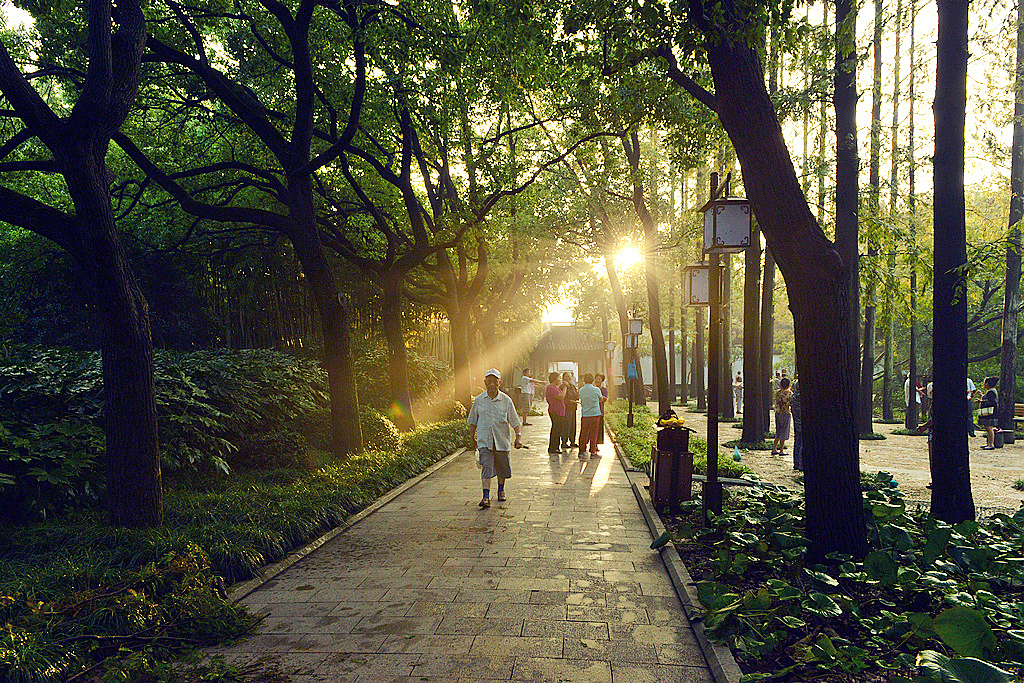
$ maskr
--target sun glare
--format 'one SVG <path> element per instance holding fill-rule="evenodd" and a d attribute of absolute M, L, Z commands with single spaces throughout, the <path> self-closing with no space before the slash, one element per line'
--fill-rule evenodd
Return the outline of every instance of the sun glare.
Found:
<path fill-rule="evenodd" d="M 617 270 L 624 270 L 628 269 L 644 260 L 643 253 L 635 247 L 631 246 L 627 246 L 620 250 L 615 257 L 615 265 Z"/>

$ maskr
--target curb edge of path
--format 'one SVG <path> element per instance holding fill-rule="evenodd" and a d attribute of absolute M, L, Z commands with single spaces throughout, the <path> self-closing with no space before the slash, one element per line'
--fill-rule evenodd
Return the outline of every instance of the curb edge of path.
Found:
<path fill-rule="evenodd" d="M 695 635 L 697 641 L 716 683 L 738 683 L 743 675 L 730 649 L 724 646 L 711 643 L 706 635 L 702 620 L 695 615 L 695 607 L 700 604 L 693 586 L 693 581 L 685 565 L 673 544 L 669 543 L 658 550 L 664 564 Z M 618 442 L 613 437 L 613 443 L 618 460 L 626 472 L 634 494 L 646 520 L 652 539 L 660 537 L 666 530 L 652 504 L 639 485 L 629 475 L 631 469 Z"/>
<path fill-rule="evenodd" d="M 246 597 L 264 584 L 270 581 L 311 553 L 379 509 L 391 502 L 401 494 L 414 486 L 465 452 L 466 448 L 460 448 L 432 465 L 424 471 L 393 488 L 375 501 L 341 523 L 300 548 L 291 552 L 282 559 L 264 566 L 257 577 L 232 585 L 228 588 L 231 602 L 237 602 Z"/>

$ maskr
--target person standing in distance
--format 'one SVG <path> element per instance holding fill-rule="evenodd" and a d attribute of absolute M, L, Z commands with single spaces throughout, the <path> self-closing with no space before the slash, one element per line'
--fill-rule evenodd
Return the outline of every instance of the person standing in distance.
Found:
<path fill-rule="evenodd" d="M 565 407 L 564 398 L 567 390 L 561 385 L 561 374 L 557 371 L 549 373 L 549 382 L 545 390 L 545 396 L 548 408 L 548 412 L 551 422 L 551 429 L 549 438 L 548 455 L 561 455 L 561 444 L 563 440 L 565 431 Z"/>
<path fill-rule="evenodd" d="M 524 368 L 521 380 L 522 421 L 523 426 L 529 426 L 532 424 L 527 421 L 533 403 L 535 392 L 535 384 L 541 385 L 541 383 L 533 379 L 528 368 Z"/>
<path fill-rule="evenodd" d="M 486 390 L 475 397 L 467 418 L 472 427 L 472 437 L 479 454 L 483 496 L 479 504 L 480 508 L 490 508 L 490 480 L 496 475 L 498 479 L 497 500 L 505 502 L 504 482 L 512 477 L 509 458 L 510 446 L 510 426 L 515 432 L 514 448 L 522 448 L 520 419 L 513 401 L 510 396 L 499 390 L 501 373 L 493 368 L 485 372 L 484 379 Z"/>
<path fill-rule="evenodd" d="M 597 436 L 601 418 L 601 405 L 604 400 L 600 388 L 594 385 L 594 376 L 587 372 L 584 376 L 584 384 L 579 390 L 579 397 L 581 412 L 581 423 L 579 441 L 579 459 L 584 460 L 588 448 L 591 457 L 598 457 Z"/>

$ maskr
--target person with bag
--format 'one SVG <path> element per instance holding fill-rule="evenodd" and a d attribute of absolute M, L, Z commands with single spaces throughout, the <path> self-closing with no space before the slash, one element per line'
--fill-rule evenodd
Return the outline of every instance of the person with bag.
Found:
<path fill-rule="evenodd" d="M 978 412 L 979 417 L 978 422 L 986 431 L 987 442 L 985 446 L 981 446 L 983 450 L 993 450 L 995 447 L 995 439 L 996 417 L 995 412 L 997 404 L 998 396 L 996 389 L 998 382 L 998 377 L 989 377 L 984 380 L 984 386 L 985 392 L 980 404 Z"/>

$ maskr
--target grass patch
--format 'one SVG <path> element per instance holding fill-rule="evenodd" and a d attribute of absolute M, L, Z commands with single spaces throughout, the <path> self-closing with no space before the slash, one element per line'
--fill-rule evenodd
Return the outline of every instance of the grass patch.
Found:
<path fill-rule="evenodd" d="M 1015 490 L 1024 491 L 1024 479 L 1018 478 L 1013 484 L 1012 486 Z"/>
<path fill-rule="evenodd" d="M 624 400 L 620 399 L 607 404 L 606 417 L 608 424 L 625 455 L 634 467 L 645 468 L 649 466 L 651 449 L 656 445 L 656 417 L 647 406 L 634 406 L 634 427 L 626 428 L 627 405 Z M 690 451 L 694 453 L 694 474 L 706 474 L 707 462 L 707 443 L 704 439 L 691 432 L 689 443 Z M 737 477 L 752 471 L 744 465 L 725 458 L 719 458 L 719 472 L 724 476 Z"/>
<path fill-rule="evenodd" d="M 859 435 L 859 440 L 885 440 L 887 437 L 883 434 L 872 432 L 868 433 L 863 433 Z"/>
<path fill-rule="evenodd" d="M 743 450 L 766 451 L 771 449 L 773 445 L 772 441 L 766 439 L 759 442 L 746 442 L 738 440 L 726 441 L 722 446 L 729 448 L 737 447 Z"/>
<path fill-rule="evenodd" d="M 894 429 L 889 433 L 896 435 L 919 436 L 926 436 L 928 431 L 921 432 L 914 430 L 909 429 L 905 428 Z"/>
<path fill-rule="evenodd" d="M 94 666 L 96 679 L 118 671 L 131 672 L 127 680 L 181 680 L 163 677 L 161 672 L 185 650 L 228 641 L 250 632 L 259 619 L 218 596 L 218 586 L 254 577 L 263 567 L 340 523 L 390 489 L 467 443 L 467 423 L 452 419 L 403 435 L 401 447 L 390 452 L 372 451 L 330 464 L 315 472 L 293 469 L 237 470 L 207 489 L 182 487 L 164 492 L 165 527 L 151 530 L 107 527 L 99 510 L 79 510 L 50 522 L 7 527 L 0 539 L 0 618 L 7 626 L 0 634 L 0 680 L 65 680 Z M 222 672 L 217 677 L 194 680 L 237 680 Z"/>

